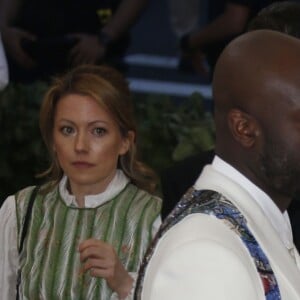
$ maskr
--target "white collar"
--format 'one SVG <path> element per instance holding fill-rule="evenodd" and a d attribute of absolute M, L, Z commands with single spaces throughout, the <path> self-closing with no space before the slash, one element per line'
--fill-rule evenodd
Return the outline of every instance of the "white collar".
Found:
<path fill-rule="evenodd" d="M 114 177 L 107 187 L 105 191 L 99 194 L 95 195 L 89 195 L 85 196 L 84 203 L 84 208 L 93 208 L 98 206 L 110 200 L 118 194 L 126 186 L 130 179 L 124 174 L 122 170 L 118 169 Z M 70 194 L 67 188 L 67 182 L 68 178 L 64 175 L 62 179 L 59 184 L 59 190 L 60 194 L 66 205 L 74 207 L 79 207 L 75 199 L 75 196 Z"/>
<path fill-rule="evenodd" d="M 283 214 L 276 205 L 268 195 L 237 170 L 219 157 L 215 156 L 212 163 L 212 168 L 221 173 L 225 176 L 230 178 L 230 180 L 236 183 L 244 188 L 248 192 L 261 208 L 268 219 L 269 220 L 287 249 L 291 249 L 294 245 L 290 220 L 286 210 Z M 196 181 L 195 187 L 197 187 L 197 183 Z"/>

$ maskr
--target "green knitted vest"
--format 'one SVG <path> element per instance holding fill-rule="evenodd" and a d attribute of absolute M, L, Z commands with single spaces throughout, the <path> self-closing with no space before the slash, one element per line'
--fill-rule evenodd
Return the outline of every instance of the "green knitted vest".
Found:
<path fill-rule="evenodd" d="M 78 246 L 80 242 L 90 238 L 96 238 L 112 244 L 125 267 L 130 272 L 136 272 L 147 248 L 152 238 L 152 226 L 160 211 L 161 201 L 157 198 L 129 183 L 117 196 L 110 201 L 95 208 L 76 208 L 66 206 L 61 198 L 57 187 L 45 195 L 38 193 L 33 206 L 31 219 L 22 252 L 20 256 L 20 264 L 22 280 L 20 288 L 24 299 L 32 300 L 43 299 L 51 300 L 66 299 L 82 299 L 86 300 L 95 299 L 108 300 L 112 293 L 104 279 L 91 277 L 88 272 L 83 274 L 78 250 Z M 17 220 L 19 234 L 24 222 L 24 217 L 32 189 L 30 186 L 16 194 Z"/>

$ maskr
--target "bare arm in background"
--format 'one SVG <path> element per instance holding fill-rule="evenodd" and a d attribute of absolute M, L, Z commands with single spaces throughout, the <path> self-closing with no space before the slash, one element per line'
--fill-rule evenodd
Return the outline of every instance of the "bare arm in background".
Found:
<path fill-rule="evenodd" d="M 123 0 L 120 4 L 116 12 L 110 19 L 106 25 L 102 28 L 102 32 L 106 34 L 109 40 L 109 43 L 113 43 L 114 41 L 118 39 L 125 33 L 129 31 L 133 24 L 135 24 L 137 20 L 141 15 L 145 8 L 148 3 L 148 0 Z M 100 42 L 99 38 L 95 35 L 90 35 L 79 33 L 75 33 L 69 36 L 78 38 L 78 43 L 74 46 L 71 52 L 71 60 L 73 65 L 77 65 L 83 63 L 94 63 L 101 62 L 104 58 L 108 49 L 108 45 Z"/>
<path fill-rule="evenodd" d="M 200 71 L 203 70 L 203 61 L 204 55 L 202 49 L 206 46 L 212 43 L 224 40 L 230 37 L 241 33 L 244 29 L 247 23 L 251 10 L 248 6 L 241 5 L 233 3 L 227 3 L 224 12 L 211 22 L 207 25 L 199 30 L 188 35 L 187 43 L 189 49 L 185 50 L 185 49 L 182 50 L 182 54 L 185 59 L 191 60 L 192 64 L 196 71 Z"/>
<path fill-rule="evenodd" d="M 16 0 L 0 0 L 0 29 L 2 33 L 2 38 L 4 47 L 8 56 L 15 61 L 15 63 L 25 68 L 29 69 L 34 67 L 35 63 L 31 57 L 22 49 L 22 41 L 33 41 L 37 38 L 33 34 L 20 28 L 14 27 L 14 21 L 16 20 L 19 10 L 20 5 L 20 1 Z"/>

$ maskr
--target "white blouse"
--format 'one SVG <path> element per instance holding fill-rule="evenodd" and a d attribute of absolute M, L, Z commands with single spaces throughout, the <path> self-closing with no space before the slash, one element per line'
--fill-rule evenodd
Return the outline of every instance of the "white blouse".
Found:
<path fill-rule="evenodd" d="M 17 223 L 16 216 L 15 197 L 12 195 L 7 198 L 0 209 L 0 263 L 0 300 L 7 300 L 16 299 L 16 291 L 17 273 L 19 262 L 17 243 Z M 90 195 L 85 197 L 85 207 L 91 208 L 96 207 L 108 201 L 118 194 L 126 185 L 130 181 L 121 170 L 118 169 L 115 176 L 108 186 L 105 191 L 97 195 Z M 69 193 L 66 186 L 67 182 L 67 178 L 65 175 L 59 183 L 59 191 L 64 202 L 69 206 L 78 206 L 74 196 Z M 154 236 L 158 229 L 161 223 L 161 217 L 159 216 L 154 222 L 152 230 L 152 235 Z M 117 294 L 115 292 L 110 299 L 118 299 Z M 136 273 L 129 273 L 135 280 L 136 278 Z M 125 299 L 131 299 L 132 295 L 131 295 Z"/>
<path fill-rule="evenodd" d="M 9 79 L 8 78 L 8 69 L 6 57 L 2 42 L 1 35 L 0 33 L 0 90 L 4 89 L 8 83 Z"/>

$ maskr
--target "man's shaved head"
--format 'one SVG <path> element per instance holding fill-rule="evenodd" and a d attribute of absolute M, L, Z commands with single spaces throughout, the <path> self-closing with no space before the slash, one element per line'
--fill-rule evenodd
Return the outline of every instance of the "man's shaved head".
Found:
<path fill-rule="evenodd" d="M 296 113 L 299 108 L 299 128 L 300 126 L 300 40 L 278 32 L 267 30 L 257 30 L 243 35 L 234 40 L 225 48 L 218 61 L 215 69 L 213 81 L 213 95 L 215 103 L 216 139 L 216 153 L 238 169 L 263 189 L 283 189 L 285 185 L 291 185 L 290 178 L 283 178 L 289 175 L 283 173 L 286 166 L 282 160 L 289 160 L 295 153 L 290 153 L 287 147 L 289 140 L 289 133 L 286 128 L 288 123 L 295 136 L 294 141 L 300 150 L 300 128 L 297 135 L 295 129 L 296 123 L 291 120 L 293 113 L 297 119 Z M 275 147 L 274 160 L 269 147 Z M 279 164 L 274 171 L 268 164 Z M 263 161 L 265 155 L 271 156 L 267 161 Z M 298 171 L 300 176 L 300 162 Z M 291 159 L 297 160 L 296 156 Z"/>
<path fill-rule="evenodd" d="M 258 103 L 268 102 L 266 98 L 263 102 L 258 96 L 272 93 L 272 89 L 277 89 L 273 93 L 282 92 L 282 86 L 278 86 L 281 82 L 291 86 L 291 71 L 299 70 L 300 60 L 299 50 L 300 44 L 299 40 L 281 33 L 267 30 L 258 30 L 243 35 L 236 39 L 226 47 L 219 59 L 215 71 L 213 81 L 213 93 L 216 106 L 223 105 L 233 107 L 238 106 L 246 109 L 255 108 Z M 300 79 L 300 73 L 297 77 Z"/>

